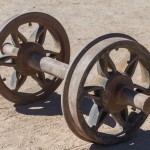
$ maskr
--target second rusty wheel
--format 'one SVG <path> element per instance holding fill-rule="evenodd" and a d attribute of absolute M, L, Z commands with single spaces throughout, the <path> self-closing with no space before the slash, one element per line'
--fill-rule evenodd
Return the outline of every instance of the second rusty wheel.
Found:
<path fill-rule="evenodd" d="M 70 47 L 68 37 L 66 32 L 60 23 L 54 18 L 50 15 L 38 12 L 31 12 L 24 14 L 15 16 L 8 20 L 1 26 L 0 31 L 0 48 L 1 52 L 0 63 L 0 86 L 2 87 L 0 93 L 7 99 L 15 103 L 21 104 L 25 104 L 47 98 L 51 93 L 55 91 L 60 84 L 63 79 L 53 76 L 54 75 L 49 75 L 43 72 L 37 71 L 36 69 L 28 67 L 28 59 L 31 54 L 34 53 L 40 54 L 42 56 L 46 56 L 64 63 L 68 64 L 70 57 Z"/>
<path fill-rule="evenodd" d="M 84 140 L 91 142 L 105 144 L 113 144 L 121 142 L 129 138 L 144 122 L 147 117 L 147 115 L 143 112 L 134 108 L 127 107 L 127 105 L 123 105 L 117 104 L 115 91 L 116 87 L 115 85 L 122 85 L 126 86 L 135 91 L 140 93 L 149 94 L 150 85 L 146 86 L 139 85 L 137 82 L 132 81 L 132 76 L 139 61 L 142 64 L 143 68 L 149 75 L 150 73 L 148 61 L 150 56 L 148 51 L 142 46 L 138 43 L 132 40 L 125 38 L 116 38 L 111 38 L 105 39 L 99 42 L 93 41 L 85 47 L 81 53 L 79 54 L 70 67 L 66 76 L 64 87 L 62 103 L 63 111 L 64 116 L 69 127 L 75 135 Z M 110 52 L 118 50 L 121 54 L 123 48 L 125 49 L 133 56 L 132 59 L 125 63 L 128 65 L 123 69 L 118 68 L 110 56 L 109 58 Z M 105 77 L 98 74 L 98 72 L 94 78 L 89 77 L 97 62 L 99 62 L 101 69 L 105 75 Z M 107 129 L 102 124 L 111 124 Z M 107 121 L 107 118 L 111 118 L 111 123 Z M 87 82 L 91 80 L 92 78 L 92 82 Z"/>

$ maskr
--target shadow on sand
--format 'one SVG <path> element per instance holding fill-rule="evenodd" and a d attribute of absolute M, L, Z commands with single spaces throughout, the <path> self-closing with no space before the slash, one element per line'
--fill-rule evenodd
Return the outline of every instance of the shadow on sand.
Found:
<path fill-rule="evenodd" d="M 61 104 L 61 96 L 59 94 L 55 93 L 53 93 L 50 97 L 45 100 L 40 101 L 26 105 L 14 105 L 14 108 L 15 106 L 17 112 L 22 114 L 29 115 L 50 116 L 57 115 L 62 115 Z"/>
<path fill-rule="evenodd" d="M 53 93 L 48 99 L 33 103 L 26 105 L 14 105 L 14 108 L 15 106 L 17 112 L 22 114 L 29 115 L 49 116 L 62 115 L 61 104 L 61 97 L 59 94 L 55 93 Z M 106 146 L 102 145 L 93 144 L 87 149 L 92 150 L 150 150 L 150 131 L 145 131 L 140 129 L 139 132 L 134 135 L 134 137 L 127 142 L 122 143 L 113 145 Z M 91 107 L 92 103 L 87 101 L 83 104 L 85 109 L 84 112 L 86 114 L 88 113 L 88 109 Z M 111 117 L 110 116 L 107 120 L 106 118 L 105 124 L 108 124 L 112 126 L 112 127 L 115 126 L 115 122 L 113 121 Z M 86 102 L 86 106 L 85 104 Z"/>
<path fill-rule="evenodd" d="M 105 145 L 92 144 L 89 149 L 90 150 L 150 150 L 150 133 L 149 129 L 148 131 L 141 130 L 140 128 L 139 132 L 134 135 L 129 141 L 122 143 L 114 145 L 104 146 Z"/>

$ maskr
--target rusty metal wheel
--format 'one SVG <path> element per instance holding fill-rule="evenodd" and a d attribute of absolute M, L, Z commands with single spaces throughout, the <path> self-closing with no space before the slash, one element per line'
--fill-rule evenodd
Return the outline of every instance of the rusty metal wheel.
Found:
<path fill-rule="evenodd" d="M 134 91 L 141 92 L 148 95 L 150 87 L 149 82 L 147 87 L 143 85 L 139 85 L 136 81 L 132 83 L 132 78 L 136 69 L 139 61 L 142 66 L 142 70 L 149 75 L 150 71 L 149 66 L 150 68 L 149 59 L 150 55 L 148 51 L 142 46 L 133 39 L 129 37 L 121 36 L 116 36 L 119 34 L 109 34 L 98 38 L 87 45 L 76 58 L 72 64 L 71 64 L 65 79 L 63 95 L 62 103 L 63 113 L 67 123 L 69 127 L 75 135 L 84 140 L 91 142 L 105 144 L 113 144 L 121 142 L 127 139 L 143 124 L 147 117 L 147 115 L 141 111 L 137 109 L 136 110 L 126 105 L 120 105 L 116 103 L 115 98 L 115 94 L 111 94 L 107 91 L 113 91 L 115 84 L 118 83 L 124 84 L 134 89 Z M 126 62 L 125 68 L 118 66 L 113 62 L 116 58 L 110 57 L 110 52 L 115 51 L 121 53 L 124 48 L 129 52 L 131 59 Z M 98 63 L 101 70 L 96 73 L 94 67 Z M 104 124 L 108 124 L 107 130 Z M 92 79 L 90 74 L 93 74 Z M 147 77 L 146 81 L 150 79 Z M 94 70 L 94 73 L 91 72 Z M 143 75 L 142 80 L 143 82 Z"/>
<path fill-rule="evenodd" d="M 34 52 L 41 54 L 43 56 L 52 57 L 50 58 L 56 59 L 67 64 L 69 63 L 70 55 L 70 47 L 68 37 L 66 32 L 60 23 L 54 18 L 50 15 L 38 12 L 32 12 L 24 14 L 15 16 L 6 21 L 0 28 L 0 47 L 1 51 L 0 64 L 0 83 L 1 89 L 0 93 L 7 99 L 15 103 L 21 104 L 25 104 L 47 98 L 51 93 L 55 91 L 62 81 L 63 80 L 54 76 L 41 72 L 35 70 L 27 66 L 27 58 Z M 13 54 L 9 53 L 9 49 L 13 50 Z"/>

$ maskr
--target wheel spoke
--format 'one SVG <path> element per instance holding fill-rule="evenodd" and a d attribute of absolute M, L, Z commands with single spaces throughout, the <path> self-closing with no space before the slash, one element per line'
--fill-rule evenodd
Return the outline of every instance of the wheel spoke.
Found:
<path fill-rule="evenodd" d="M 148 70 L 146 70 L 146 68 L 142 65 L 143 64 L 139 62 L 140 68 L 141 70 L 142 82 L 147 84 L 148 82 L 149 84 L 149 77 L 150 79 L 149 74 Z"/>
<path fill-rule="evenodd" d="M 116 67 L 114 63 L 110 57 L 109 54 L 106 54 L 102 57 L 101 57 L 98 63 L 98 70 L 99 74 L 103 77 L 105 77 L 109 78 L 111 72 L 112 73 L 116 73 L 117 72 Z"/>
<path fill-rule="evenodd" d="M 85 97 L 91 99 L 92 99 L 96 102 L 100 100 L 100 97 L 95 95 L 90 94 L 86 94 Z"/>
<path fill-rule="evenodd" d="M 56 58 L 58 57 L 60 53 L 52 51 L 53 50 L 45 50 L 45 53 L 50 55 L 47 57 Z"/>
<path fill-rule="evenodd" d="M 101 68 L 99 68 L 99 72 L 101 76 L 109 78 L 109 76 L 107 68 L 108 66 L 107 65 L 107 61 L 105 59 L 101 58 L 98 63 L 100 63 L 97 65 Z"/>
<path fill-rule="evenodd" d="M 110 57 L 109 55 L 106 57 L 108 66 L 112 71 L 113 73 L 117 72 L 116 67 L 114 63 Z"/>
<path fill-rule="evenodd" d="M 101 63 L 102 63 L 100 59 L 97 63 L 97 70 L 99 75 L 103 77 L 107 77 L 106 76 L 101 67 Z M 106 73 L 107 73 L 107 72 L 106 71 Z"/>
<path fill-rule="evenodd" d="M 128 109 L 127 108 L 117 113 L 111 113 L 111 114 L 114 119 L 120 126 L 124 127 L 126 123 L 128 115 Z"/>
<path fill-rule="evenodd" d="M 102 94 L 104 90 L 103 87 L 99 86 L 85 86 L 83 92 L 84 90 L 83 95 L 83 96 L 88 98 L 91 99 L 92 99 L 96 102 L 100 101 L 102 96 L 101 92 Z M 99 93 L 100 94 L 95 94 L 95 93 Z"/>
<path fill-rule="evenodd" d="M 45 78 L 45 76 L 44 72 L 40 72 L 38 73 L 38 77 L 42 82 L 43 80 L 44 85 L 45 85 L 51 82 L 52 81 L 48 78 Z"/>
<path fill-rule="evenodd" d="M 126 125 L 124 129 L 124 130 L 126 133 L 130 133 L 131 132 L 131 128 L 132 129 L 136 126 L 137 129 L 142 125 L 148 116 L 149 115 L 147 115 L 143 112 L 142 111 L 138 113 L 136 112 L 131 112 L 128 117 Z M 138 126 L 135 125 L 138 124 Z"/>
<path fill-rule="evenodd" d="M 42 81 L 45 82 L 45 76 L 43 72 L 39 72 L 38 74 L 38 78 Z"/>
<path fill-rule="evenodd" d="M 46 79 L 45 76 L 45 74 L 41 72 L 37 73 L 39 74 L 33 75 L 31 76 L 34 80 L 38 82 L 39 86 L 41 86 L 41 88 L 45 88 L 48 84 L 50 80 L 51 81 L 50 79 Z"/>
<path fill-rule="evenodd" d="M 9 55 L 8 55 L 4 55 L 0 57 L 0 66 L 6 66 L 11 67 L 15 67 L 16 64 L 13 60 L 17 57 Z M 8 62 L 7 63 L 7 61 L 8 61 Z"/>
<path fill-rule="evenodd" d="M 21 43 L 27 43 L 28 42 L 24 35 L 20 32 L 18 30 L 18 35 L 19 39 L 23 42 Z"/>
<path fill-rule="evenodd" d="M 130 76 L 131 77 L 132 77 L 136 69 L 138 63 L 138 59 L 137 55 L 131 55 L 131 59 L 132 60 L 128 61 L 128 66 L 126 67 L 124 72 Z"/>
<path fill-rule="evenodd" d="M 127 122 L 125 126 L 125 131 L 128 132 L 126 131 L 130 130 L 131 126 L 133 126 L 135 121 L 136 121 L 135 118 L 137 118 L 138 114 L 139 113 L 133 112 L 131 112 L 128 117 Z"/>
<path fill-rule="evenodd" d="M 150 93 L 149 89 L 148 89 L 145 87 L 134 83 L 133 85 L 135 89 L 136 87 L 136 91 L 143 93 L 147 95 L 149 95 L 149 91 Z M 149 87 L 148 86 L 148 88 L 149 88 Z"/>
<path fill-rule="evenodd" d="M 109 79 L 99 76 L 101 75 L 96 75 L 85 87 L 91 86 L 92 88 L 92 86 L 101 87 L 105 88 L 105 85 L 108 80 Z"/>
<path fill-rule="evenodd" d="M 12 40 L 13 45 L 18 48 L 20 48 L 20 43 L 19 39 L 18 34 L 11 34 Z"/>
<path fill-rule="evenodd" d="M 27 39 L 25 37 L 21 32 L 17 31 L 17 32 L 11 34 L 12 40 L 13 45 L 18 48 L 20 48 L 22 43 L 27 43 Z"/>
<path fill-rule="evenodd" d="M 41 25 L 39 25 L 38 29 L 35 30 L 31 35 L 29 41 L 33 42 L 37 42 L 42 45 L 43 45 L 45 40 L 47 28 L 46 30 L 45 26 Z"/>
<path fill-rule="evenodd" d="M 85 86 L 84 89 L 85 93 L 86 93 L 98 90 L 102 90 L 104 88 L 100 86 Z"/>
<path fill-rule="evenodd" d="M 99 130 L 98 129 L 102 124 L 104 120 L 108 115 L 108 112 L 104 111 L 103 107 L 98 106 L 97 104 L 93 104 L 92 108 L 91 108 L 87 122 L 87 123 L 89 126 L 90 127 L 94 130 L 97 131 L 95 130 Z"/>
<path fill-rule="evenodd" d="M 27 76 L 22 75 L 17 71 L 15 70 L 12 75 L 11 78 L 10 84 L 10 88 L 15 91 L 18 91 L 21 87 L 25 81 L 27 77 Z"/>
<path fill-rule="evenodd" d="M 101 105 L 102 105 L 102 99 L 104 91 L 105 83 L 106 85 L 107 80 L 106 78 L 102 78 L 102 77 L 98 75 L 89 83 L 87 84 L 89 85 L 85 85 L 83 89 L 83 96 L 90 99 L 94 100 L 95 103 Z"/>

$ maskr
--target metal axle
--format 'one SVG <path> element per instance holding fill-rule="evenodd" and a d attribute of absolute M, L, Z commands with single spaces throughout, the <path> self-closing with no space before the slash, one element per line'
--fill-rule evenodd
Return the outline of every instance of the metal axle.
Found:
<path fill-rule="evenodd" d="M 38 53 L 34 52 L 36 53 L 31 53 L 31 55 L 30 55 L 28 60 L 24 60 L 28 62 L 29 67 L 34 68 L 32 69 L 36 70 L 50 74 L 55 76 L 61 79 L 64 79 L 66 73 L 68 69 L 68 64 L 66 64 L 55 59 L 48 57 L 44 57 Z M 9 54 L 15 56 L 17 56 L 19 51 L 19 48 L 15 48 L 11 45 L 9 44 L 5 44 L 7 45 L 4 45 L 3 49 L 3 53 L 5 54 Z M 27 67 L 26 65 L 25 67 Z"/>
<path fill-rule="evenodd" d="M 105 88 L 106 95 L 110 95 L 108 97 L 106 96 L 104 100 L 105 101 L 106 101 L 105 107 L 110 111 L 113 112 L 121 111 L 121 109 L 122 109 L 128 105 L 133 106 L 131 107 L 137 108 L 141 110 L 146 114 L 150 114 L 150 97 L 146 95 L 141 93 L 140 94 L 132 89 L 133 84 L 130 78 L 126 76 L 122 75 L 118 74 L 120 75 L 117 75 L 111 79 L 107 81 L 106 86 L 106 90 Z M 33 69 L 53 75 L 63 80 L 68 69 L 68 64 L 66 64 L 55 59 L 48 57 L 43 57 L 40 53 L 32 51 L 34 52 L 30 54 L 29 55 L 29 56 L 27 60 L 26 60 L 29 67 L 33 68 Z M 15 48 L 15 50 L 11 45 L 7 44 L 6 44 L 3 49 L 3 53 L 5 54 L 9 54 L 17 56 L 19 51 L 19 48 Z M 110 94 L 107 93 L 111 93 L 111 97 Z M 120 87 L 118 86 L 123 85 Z M 113 101 L 112 99 L 113 96 Z"/>
<path fill-rule="evenodd" d="M 29 66 L 36 70 L 50 74 L 55 76 L 61 79 L 64 79 L 66 73 L 68 69 L 68 64 L 63 63 L 55 59 L 53 59 L 49 57 L 43 57 L 38 54 L 34 53 L 36 54 L 32 54 L 29 59 L 28 62 Z"/>
<path fill-rule="evenodd" d="M 129 105 L 133 107 L 134 108 L 136 108 L 142 110 L 145 114 L 149 115 L 150 113 L 150 97 L 144 94 L 140 93 L 137 92 L 129 89 L 125 87 L 123 87 L 120 91 L 119 89 L 118 96 L 118 103 L 119 103 L 123 105 Z"/>
<path fill-rule="evenodd" d="M 107 81 L 106 81 L 104 101 L 105 108 L 109 111 L 115 113 L 120 111 L 126 108 L 127 105 L 131 106 L 134 108 L 135 108 L 142 110 L 146 115 L 150 114 L 150 97 L 142 93 L 140 93 L 136 91 L 134 91 L 133 83 L 131 79 L 131 78 L 126 75 L 120 73 L 116 73 L 116 75 L 115 75 Z"/>

